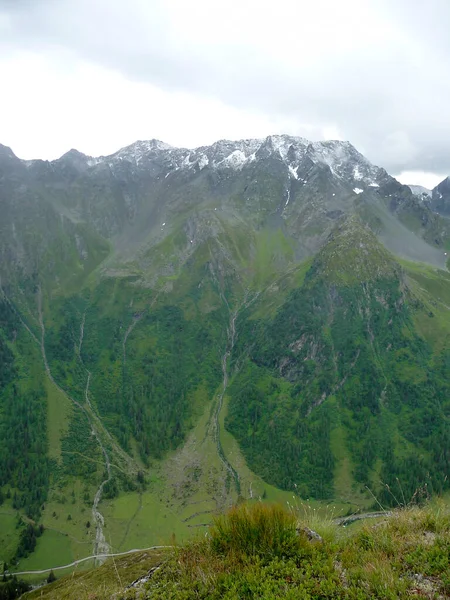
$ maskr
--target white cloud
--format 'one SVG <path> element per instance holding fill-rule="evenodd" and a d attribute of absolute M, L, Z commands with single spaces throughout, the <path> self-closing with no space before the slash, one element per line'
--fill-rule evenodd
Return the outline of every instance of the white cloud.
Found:
<path fill-rule="evenodd" d="M 137 139 L 157 138 L 174 145 L 191 147 L 211 143 L 220 138 L 259 137 L 281 132 L 293 126 L 282 120 L 240 110 L 225 105 L 217 100 L 198 97 L 184 92 L 168 92 L 142 82 L 129 82 L 122 74 L 81 62 L 66 74 L 55 68 L 51 68 L 45 59 L 28 54 L 23 54 L 12 60 L 0 63 L 0 80 L 10 82 L 13 92 L 0 98 L 1 130 L 1 142 L 11 146 L 20 158 L 56 158 L 72 147 L 91 155 L 109 154 Z"/>
<path fill-rule="evenodd" d="M 234 138 L 265 135 L 283 131 L 315 139 L 327 137 L 348 139 L 374 162 L 392 171 L 419 170 L 438 172 L 450 171 L 450 114 L 447 109 L 450 81 L 445 75 L 450 57 L 450 44 L 445 24 L 450 18 L 450 6 L 446 0 L 431 0 L 425 5 L 418 0 L 317 0 L 310 2 L 295 0 L 230 0 L 223 4 L 204 0 L 95 0 L 13 0 L 0 2 L 0 76 L 9 97 L 0 96 L 0 139 L 24 154 L 56 155 L 71 145 L 94 152 L 114 149 L 137 138 L 158 137 L 173 143 L 193 146 L 222 137 Z M 25 103 L 23 92 L 29 93 L 30 81 L 35 86 Z"/>
<path fill-rule="evenodd" d="M 397 180 L 406 185 L 420 185 L 429 189 L 433 189 L 437 185 L 445 179 L 446 175 L 444 174 L 437 174 L 428 172 L 420 171 L 405 171 L 395 176 Z"/>

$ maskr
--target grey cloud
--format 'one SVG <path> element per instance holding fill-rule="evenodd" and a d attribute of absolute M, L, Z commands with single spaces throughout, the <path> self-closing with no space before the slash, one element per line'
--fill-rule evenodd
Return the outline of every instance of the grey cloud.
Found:
<path fill-rule="evenodd" d="M 348 53 L 333 52 L 333 41 L 318 39 L 298 57 L 287 55 L 285 61 L 274 50 L 270 36 L 255 48 L 242 36 L 217 45 L 203 40 L 180 36 L 165 9 L 170 0 L 98 0 L 94 3 L 90 0 L 0 0 L 0 15 L 7 16 L 9 23 L 0 39 L 0 52 L 24 49 L 56 55 L 62 49 L 74 58 L 80 58 L 118 70 L 131 79 L 149 82 L 168 90 L 181 90 L 217 98 L 232 106 L 260 112 L 289 121 L 296 133 L 302 134 L 300 123 L 309 123 L 314 130 L 324 124 L 334 126 L 372 160 L 391 171 L 420 170 L 450 173 L 450 112 L 447 107 L 450 93 L 450 37 L 447 32 L 450 21 L 450 5 L 447 0 L 395 0 L 368 0 L 369 4 L 377 5 L 389 24 L 398 31 L 398 44 L 395 37 L 379 38 L 379 45 L 361 49 L 356 45 Z M 329 44 L 329 52 L 316 63 L 315 54 L 321 43 Z M 211 14 L 208 24 L 219 31 L 220 25 Z M 283 43 L 283 33 L 278 32 L 277 44 Z M 192 11 L 196 11 L 196 2 L 191 2 Z M 248 28 L 258 26 L 249 20 Z M 363 26 L 371 28 L 370 21 Z"/>

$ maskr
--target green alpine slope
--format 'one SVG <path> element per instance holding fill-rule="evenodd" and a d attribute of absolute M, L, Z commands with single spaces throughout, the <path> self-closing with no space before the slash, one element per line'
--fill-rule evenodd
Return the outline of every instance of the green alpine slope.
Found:
<path fill-rule="evenodd" d="M 310 499 L 319 510 L 331 499 L 341 512 L 369 507 L 377 499 L 384 504 L 402 504 L 419 495 L 443 492 L 448 488 L 450 280 L 446 267 L 450 231 L 449 218 L 438 214 L 380 168 L 372 165 L 347 142 L 312 142 L 287 136 L 270 136 L 265 140 L 222 141 L 196 150 L 173 148 L 155 140 L 137 143 L 110 156 L 93 159 L 73 150 L 56 161 L 21 161 L 7 147 L 0 147 L 0 559 L 24 570 L 64 565 L 81 558 L 184 539 L 211 523 L 214 514 L 243 499 L 292 500 L 292 495 Z"/>
<path fill-rule="evenodd" d="M 246 358 L 230 389 L 230 406 L 226 426 L 241 444 L 250 466 L 268 481 L 283 488 L 296 489 L 302 497 L 333 498 L 340 493 L 350 497 L 355 490 L 369 488 L 382 502 L 393 504 L 408 501 L 417 493 L 441 492 L 448 487 L 450 422 L 448 349 L 446 342 L 434 346 L 424 333 L 424 322 L 435 317 L 408 282 L 408 274 L 383 247 L 372 233 L 354 218 L 339 226 L 315 258 L 301 287 L 293 290 L 272 318 L 245 316 L 240 324 L 239 353 Z M 448 278 L 444 274 L 437 278 L 450 291 Z M 349 488 L 342 490 L 343 478 Z"/>

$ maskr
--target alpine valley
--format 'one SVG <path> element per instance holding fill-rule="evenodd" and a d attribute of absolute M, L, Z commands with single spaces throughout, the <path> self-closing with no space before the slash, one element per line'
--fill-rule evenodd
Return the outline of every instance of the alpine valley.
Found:
<path fill-rule="evenodd" d="M 138 142 L 107 157 L 92 158 L 73 150 L 53 162 L 19 160 L 9 148 L 0 145 L 0 558 L 19 572 L 63 565 L 84 557 L 163 544 L 188 538 L 210 523 L 213 515 L 241 499 L 262 499 L 295 502 L 305 500 L 318 510 L 332 502 L 337 515 L 404 504 L 420 497 L 445 494 L 450 486 L 450 279 L 446 264 L 450 245 L 450 179 L 431 190 L 403 185 L 367 160 L 347 141 L 314 142 L 283 135 L 259 140 L 223 141 L 193 150 L 176 148 L 155 140 Z"/>

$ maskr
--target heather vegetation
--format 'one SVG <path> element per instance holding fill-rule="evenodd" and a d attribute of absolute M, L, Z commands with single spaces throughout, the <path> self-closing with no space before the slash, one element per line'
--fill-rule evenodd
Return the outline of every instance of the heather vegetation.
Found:
<path fill-rule="evenodd" d="M 227 600 L 288 598 L 294 600 L 321 598 L 349 600 L 428 598 L 447 598 L 450 594 L 450 581 L 448 569 L 450 546 L 450 514 L 443 504 L 409 507 L 361 524 L 341 527 L 334 522 L 331 513 L 323 518 L 300 505 L 286 508 L 258 503 L 238 505 L 222 516 L 217 517 L 207 534 L 182 546 L 171 549 L 150 551 L 107 563 L 99 569 L 61 579 L 31 594 L 30 598 L 81 600 L 94 597 L 98 600 L 113 598 L 117 600 L 151 599 L 172 600 L 208 599 Z"/>
<path fill-rule="evenodd" d="M 375 598 L 409 598 L 414 594 L 425 597 L 447 597 L 450 592 L 450 582 L 448 570 L 450 523 L 449 514 L 441 509 L 425 509 L 413 508 L 398 512 L 374 525 L 370 524 L 351 532 L 341 530 L 329 520 L 316 520 L 314 525 L 322 535 L 320 539 L 311 538 L 311 529 L 299 520 L 297 513 L 271 506 L 257 505 L 250 507 L 245 506 L 234 509 L 216 522 L 207 538 L 182 548 L 155 573 L 146 586 L 146 598 L 176 599 L 181 598 L 227 599 L 258 598 L 262 599 L 285 598 L 306 600 L 316 598 L 368 599 Z M 128 600 L 134 595 L 125 595 Z"/>

